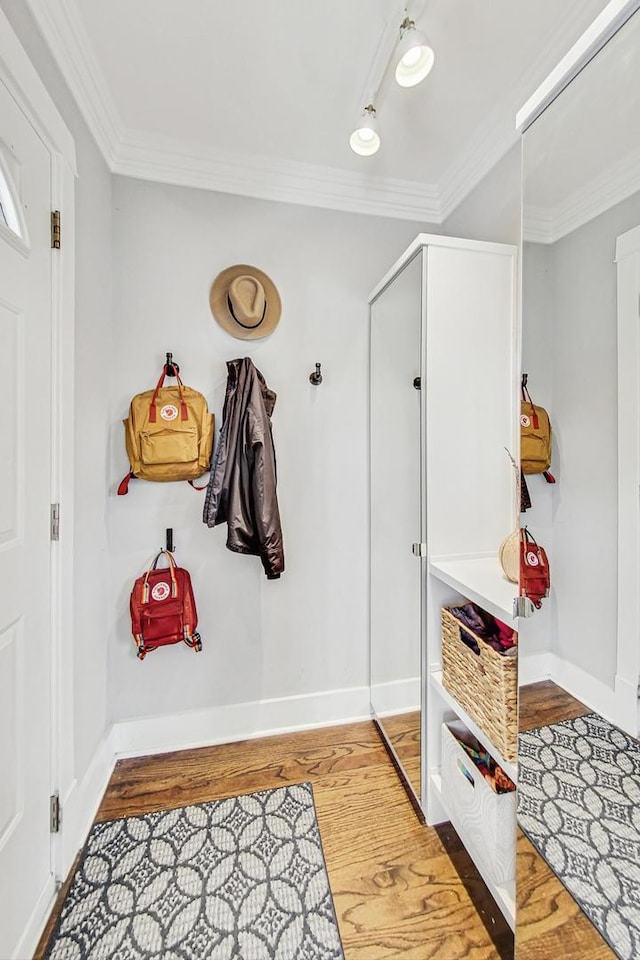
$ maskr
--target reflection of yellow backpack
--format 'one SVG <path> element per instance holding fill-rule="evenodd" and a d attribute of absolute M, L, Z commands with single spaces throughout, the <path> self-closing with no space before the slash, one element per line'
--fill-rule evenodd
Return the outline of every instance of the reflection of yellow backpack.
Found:
<path fill-rule="evenodd" d="M 176 366 L 164 365 L 162 374 L 155 388 L 132 397 L 128 418 L 124 422 L 126 448 L 130 464 L 130 471 L 120 484 L 117 495 L 127 494 L 129 481 L 133 477 L 154 481 L 194 480 L 209 471 L 214 437 L 214 416 L 208 412 L 206 400 L 202 394 L 182 383 Z M 165 376 L 176 375 L 177 386 L 163 387 Z"/>
<path fill-rule="evenodd" d="M 521 431 L 521 470 L 526 475 L 542 473 L 549 484 L 556 482 L 549 470 L 551 464 L 552 444 L 552 430 L 548 414 L 544 408 L 534 405 L 529 394 L 526 383 L 526 375 L 523 375 L 521 413 L 520 421 Z"/>

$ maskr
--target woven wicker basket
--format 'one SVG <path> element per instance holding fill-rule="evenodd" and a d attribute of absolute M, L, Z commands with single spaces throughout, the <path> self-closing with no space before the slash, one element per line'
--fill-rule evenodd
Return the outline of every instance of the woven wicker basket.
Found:
<path fill-rule="evenodd" d="M 517 657 L 507 657 L 500 654 L 455 618 L 447 607 L 441 610 L 443 682 L 444 686 L 475 721 L 491 742 L 507 760 L 517 760 Z M 475 654 L 460 638 L 461 628 L 475 639 L 480 650 L 480 655 Z"/>

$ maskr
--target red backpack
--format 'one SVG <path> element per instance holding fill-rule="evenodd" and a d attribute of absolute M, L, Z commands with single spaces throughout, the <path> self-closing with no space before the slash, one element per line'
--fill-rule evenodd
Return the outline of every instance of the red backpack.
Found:
<path fill-rule="evenodd" d="M 172 553 L 166 550 L 160 550 L 146 574 L 135 581 L 131 594 L 130 607 L 133 635 L 137 645 L 137 656 L 142 661 L 147 653 L 160 646 L 182 642 L 198 653 L 202 648 L 201 636 L 196 632 L 197 622 L 197 611 L 189 571 L 177 566 Z M 157 569 L 158 562 L 163 553 L 169 562 L 168 568 Z"/>
<path fill-rule="evenodd" d="M 520 579 L 519 590 L 520 596 L 528 597 L 533 603 L 537 609 L 541 609 L 543 599 L 549 596 L 550 584 L 550 573 L 548 560 L 545 549 L 538 545 L 527 528 L 523 528 L 520 532 Z"/>

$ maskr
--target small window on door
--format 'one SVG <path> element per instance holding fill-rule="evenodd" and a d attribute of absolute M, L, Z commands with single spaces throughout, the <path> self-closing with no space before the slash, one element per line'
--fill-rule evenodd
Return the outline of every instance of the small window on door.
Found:
<path fill-rule="evenodd" d="M 21 239 L 25 239 L 24 232 L 22 225 L 17 196 L 10 181 L 9 176 L 3 163 L 0 154 L 0 225 L 4 226 Z"/>

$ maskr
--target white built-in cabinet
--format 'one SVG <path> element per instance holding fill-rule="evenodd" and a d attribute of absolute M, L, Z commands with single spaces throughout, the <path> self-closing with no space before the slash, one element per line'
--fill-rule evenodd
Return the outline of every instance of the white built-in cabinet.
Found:
<path fill-rule="evenodd" d="M 516 765 L 507 761 L 468 714 L 442 686 L 440 608 L 463 599 L 472 600 L 507 624 L 513 622 L 516 586 L 505 579 L 498 560 L 498 545 L 517 525 L 513 470 L 507 452 L 518 458 L 518 420 L 517 247 L 420 234 L 371 294 L 371 402 L 370 433 L 371 473 L 371 699 L 373 715 L 424 820 L 431 825 L 450 819 L 441 779 L 443 721 L 459 720 L 483 743 L 515 781 Z M 469 850 L 508 922 L 514 925 L 514 881 L 493 883 L 480 852 Z M 419 768 L 406 750 L 409 725 L 397 721 L 419 715 Z M 515 810 L 512 804 L 503 830 L 515 850 Z"/>

